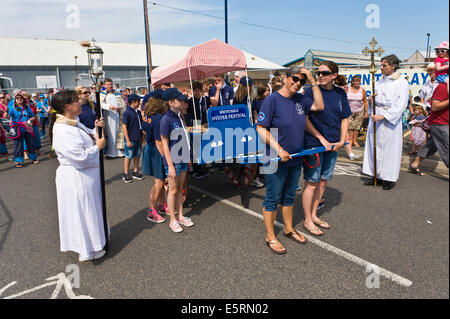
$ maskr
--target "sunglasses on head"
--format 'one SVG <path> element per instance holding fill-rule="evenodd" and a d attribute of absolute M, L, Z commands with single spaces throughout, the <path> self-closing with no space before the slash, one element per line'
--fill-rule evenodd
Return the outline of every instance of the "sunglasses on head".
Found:
<path fill-rule="evenodd" d="M 299 76 L 290 75 L 290 76 L 294 82 L 300 82 L 301 85 L 302 83 L 302 85 L 306 83 L 306 79 L 305 78 L 297 77 Z"/>
<path fill-rule="evenodd" d="M 334 74 L 330 71 L 317 71 L 316 75 L 317 73 L 317 76 L 323 75 L 321 76 L 328 76 L 332 74 Z"/>

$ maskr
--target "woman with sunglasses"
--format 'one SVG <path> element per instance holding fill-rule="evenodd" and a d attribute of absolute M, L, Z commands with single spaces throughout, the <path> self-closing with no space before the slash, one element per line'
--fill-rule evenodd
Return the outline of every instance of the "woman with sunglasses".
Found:
<path fill-rule="evenodd" d="M 305 216 L 304 227 L 308 232 L 314 235 L 323 235 L 323 233 L 317 226 L 326 229 L 330 228 L 329 224 L 317 217 L 317 211 L 328 181 L 332 179 L 334 169 L 338 155 L 337 151 L 344 145 L 346 139 L 348 127 L 348 123 L 351 112 L 346 93 L 343 89 L 334 85 L 334 81 L 338 76 L 338 66 L 333 61 L 322 61 L 317 72 L 318 80 L 322 94 L 325 107 L 323 112 L 310 113 L 308 117 L 312 124 L 324 137 L 328 141 L 335 147 L 332 150 L 320 153 L 316 156 L 312 155 L 305 156 L 304 169 L 304 174 L 305 184 L 302 196 L 302 204 Z M 305 148 L 319 147 L 323 143 L 313 135 L 305 133 Z M 311 89 L 307 89 L 304 96 L 311 97 L 313 93 Z"/>
<path fill-rule="evenodd" d="M 37 158 L 34 136 L 32 125 L 35 116 L 30 107 L 26 105 L 24 96 L 19 92 L 15 97 L 12 107 L 9 108 L 9 115 L 11 119 L 11 128 L 14 129 L 15 134 L 10 137 L 14 140 L 14 160 L 16 163 L 16 168 L 22 168 L 24 160 L 24 141 L 26 142 L 28 150 L 29 157 L 35 165 L 41 163 Z"/>
<path fill-rule="evenodd" d="M 266 230 L 266 244 L 274 254 L 285 254 L 286 250 L 276 238 L 274 226 L 278 206 L 280 205 L 284 223 L 283 235 L 297 243 L 306 244 L 306 238 L 293 228 L 293 204 L 302 167 L 302 159 L 297 157 L 292 159 L 291 155 L 304 149 L 305 129 L 322 141 L 324 146 L 329 149 L 330 145 L 315 129 L 307 119 L 307 115 L 312 111 L 322 111 L 324 107 L 321 93 L 310 71 L 300 67 L 296 66 L 286 71 L 283 87 L 278 91 L 268 96 L 262 104 L 258 115 L 257 132 L 266 144 L 266 154 L 269 158 L 276 154 L 281 158 L 280 162 L 269 162 L 264 165 L 264 169 L 266 184 L 266 194 L 263 204 L 263 217 Z M 297 93 L 307 81 L 312 84 L 312 98 Z"/>
<path fill-rule="evenodd" d="M 79 101 L 82 110 L 79 116 L 79 121 L 89 129 L 93 129 L 95 126 L 96 115 L 94 109 L 95 111 L 95 106 L 93 102 L 90 98 L 91 93 L 89 89 L 83 86 L 79 86 L 75 88 L 75 90 L 79 97 Z"/>

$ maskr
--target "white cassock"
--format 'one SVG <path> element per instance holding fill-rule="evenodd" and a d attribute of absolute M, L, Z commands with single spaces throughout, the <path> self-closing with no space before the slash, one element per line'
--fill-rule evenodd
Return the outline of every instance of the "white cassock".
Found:
<path fill-rule="evenodd" d="M 401 164 L 403 144 L 402 121 L 402 115 L 406 108 L 408 103 L 409 93 L 409 84 L 398 72 L 390 76 L 384 76 L 376 83 L 375 90 L 377 94 L 375 98 L 377 115 L 383 115 L 384 119 L 376 122 L 377 178 L 392 182 L 397 182 Z M 374 156 L 373 133 L 373 121 L 369 120 L 368 130 L 367 131 L 362 172 L 367 175 L 374 176 L 373 169 Z M 372 110 L 369 106 L 369 114 Z"/>
<path fill-rule="evenodd" d="M 102 91 L 100 94 L 101 107 L 103 110 L 103 116 L 105 121 L 106 127 L 105 127 L 107 143 L 106 147 L 104 151 L 104 155 L 110 157 L 125 157 L 124 150 L 120 149 L 117 149 L 117 141 L 120 122 L 120 115 L 119 111 L 110 110 L 109 108 L 111 105 L 124 107 L 118 100 L 115 93 L 111 92 L 107 93 Z"/>
<path fill-rule="evenodd" d="M 71 120 L 59 115 L 53 127 L 53 147 L 57 155 L 60 164 L 56 172 L 56 184 L 61 251 L 73 251 L 79 253 L 80 258 L 88 258 L 94 252 L 102 250 L 105 245 L 105 239 L 102 209 L 102 202 L 99 161 L 99 149 L 88 133 L 95 134 L 95 130 L 90 130 L 77 121 Z"/>

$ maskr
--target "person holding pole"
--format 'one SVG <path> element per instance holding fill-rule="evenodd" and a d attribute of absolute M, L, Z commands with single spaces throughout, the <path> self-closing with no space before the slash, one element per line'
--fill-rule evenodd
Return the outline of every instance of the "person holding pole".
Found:
<path fill-rule="evenodd" d="M 394 187 L 399 175 L 402 155 L 403 134 L 402 133 L 402 115 L 408 104 L 409 92 L 409 84 L 397 71 L 399 67 L 400 61 L 396 55 L 389 55 L 381 58 L 381 72 L 383 76 L 376 84 L 375 89 L 375 93 L 369 97 L 372 107 L 368 109 L 371 111 L 367 134 L 362 171 L 365 174 L 377 178 L 377 183 L 382 183 L 384 190 L 389 190 Z M 377 147 L 376 161 L 376 176 L 374 176 L 374 140 Z M 374 178 L 364 183 L 369 186 L 374 185 Z M 376 141 L 373 135 L 375 121 L 376 123 Z M 375 111 L 376 115 L 373 115 L 373 98 L 376 107 Z"/>
<path fill-rule="evenodd" d="M 73 251 L 78 253 L 80 262 L 102 258 L 106 253 L 104 249 L 106 240 L 103 215 L 99 152 L 107 145 L 104 133 L 101 139 L 96 135 L 97 129 L 89 129 L 79 122 L 78 116 L 82 110 L 77 92 L 73 90 L 64 90 L 54 95 L 51 108 L 57 112 L 56 119 L 53 129 L 53 146 L 60 164 L 56 172 L 56 188 L 58 208 L 60 239 L 60 251 Z M 95 121 L 95 127 L 104 127 L 103 117 Z"/>

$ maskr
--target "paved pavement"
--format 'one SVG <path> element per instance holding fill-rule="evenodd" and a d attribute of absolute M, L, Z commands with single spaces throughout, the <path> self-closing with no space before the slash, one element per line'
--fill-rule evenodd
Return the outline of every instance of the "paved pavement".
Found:
<path fill-rule="evenodd" d="M 108 216 L 112 234 L 110 251 L 105 259 L 78 264 L 78 254 L 59 252 L 58 222 L 54 179 L 58 161 L 47 159 L 48 143 L 45 139 L 41 165 L 29 164 L 18 170 L 10 163 L 0 160 L 0 298 L 63 298 L 81 296 L 96 298 L 173 298 L 177 299 L 218 298 L 295 298 L 449 298 L 449 190 L 448 177 L 432 172 L 423 178 L 402 170 L 397 186 L 390 191 L 364 186 L 360 173 L 360 164 L 340 158 L 335 175 L 326 192 L 326 205 L 319 213 L 332 227 L 321 237 L 314 237 L 307 245 L 299 245 L 284 238 L 279 227 L 278 237 L 289 252 L 282 257 L 271 253 L 264 243 L 264 226 L 259 216 L 266 189 L 250 189 L 250 204 L 248 210 L 239 209 L 240 195 L 223 174 L 212 175 L 203 181 L 193 181 L 185 209 L 196 225 L 178 234 L 173 233 L 166 223 L 155 225 L 145 220 L 148 192 L 154 181 L 149 177 L 126 185 L 121 179 L 123 159 L 105 160 L 105 168 Z M 294 224 L 299 231 L 305 233 L 302 227 L 303 214 L 299 192 L 296 200 Z M 64 285 L 66 278 L 76 283 L 76 264 L 79 268 L 79 289 Z M 372 270 L 373 264 L 379 267 L 377 273 Z M 378 289 L 376 278 L 380 272 Z M 276 221 L 283 223 L 279 215 Z"/>

